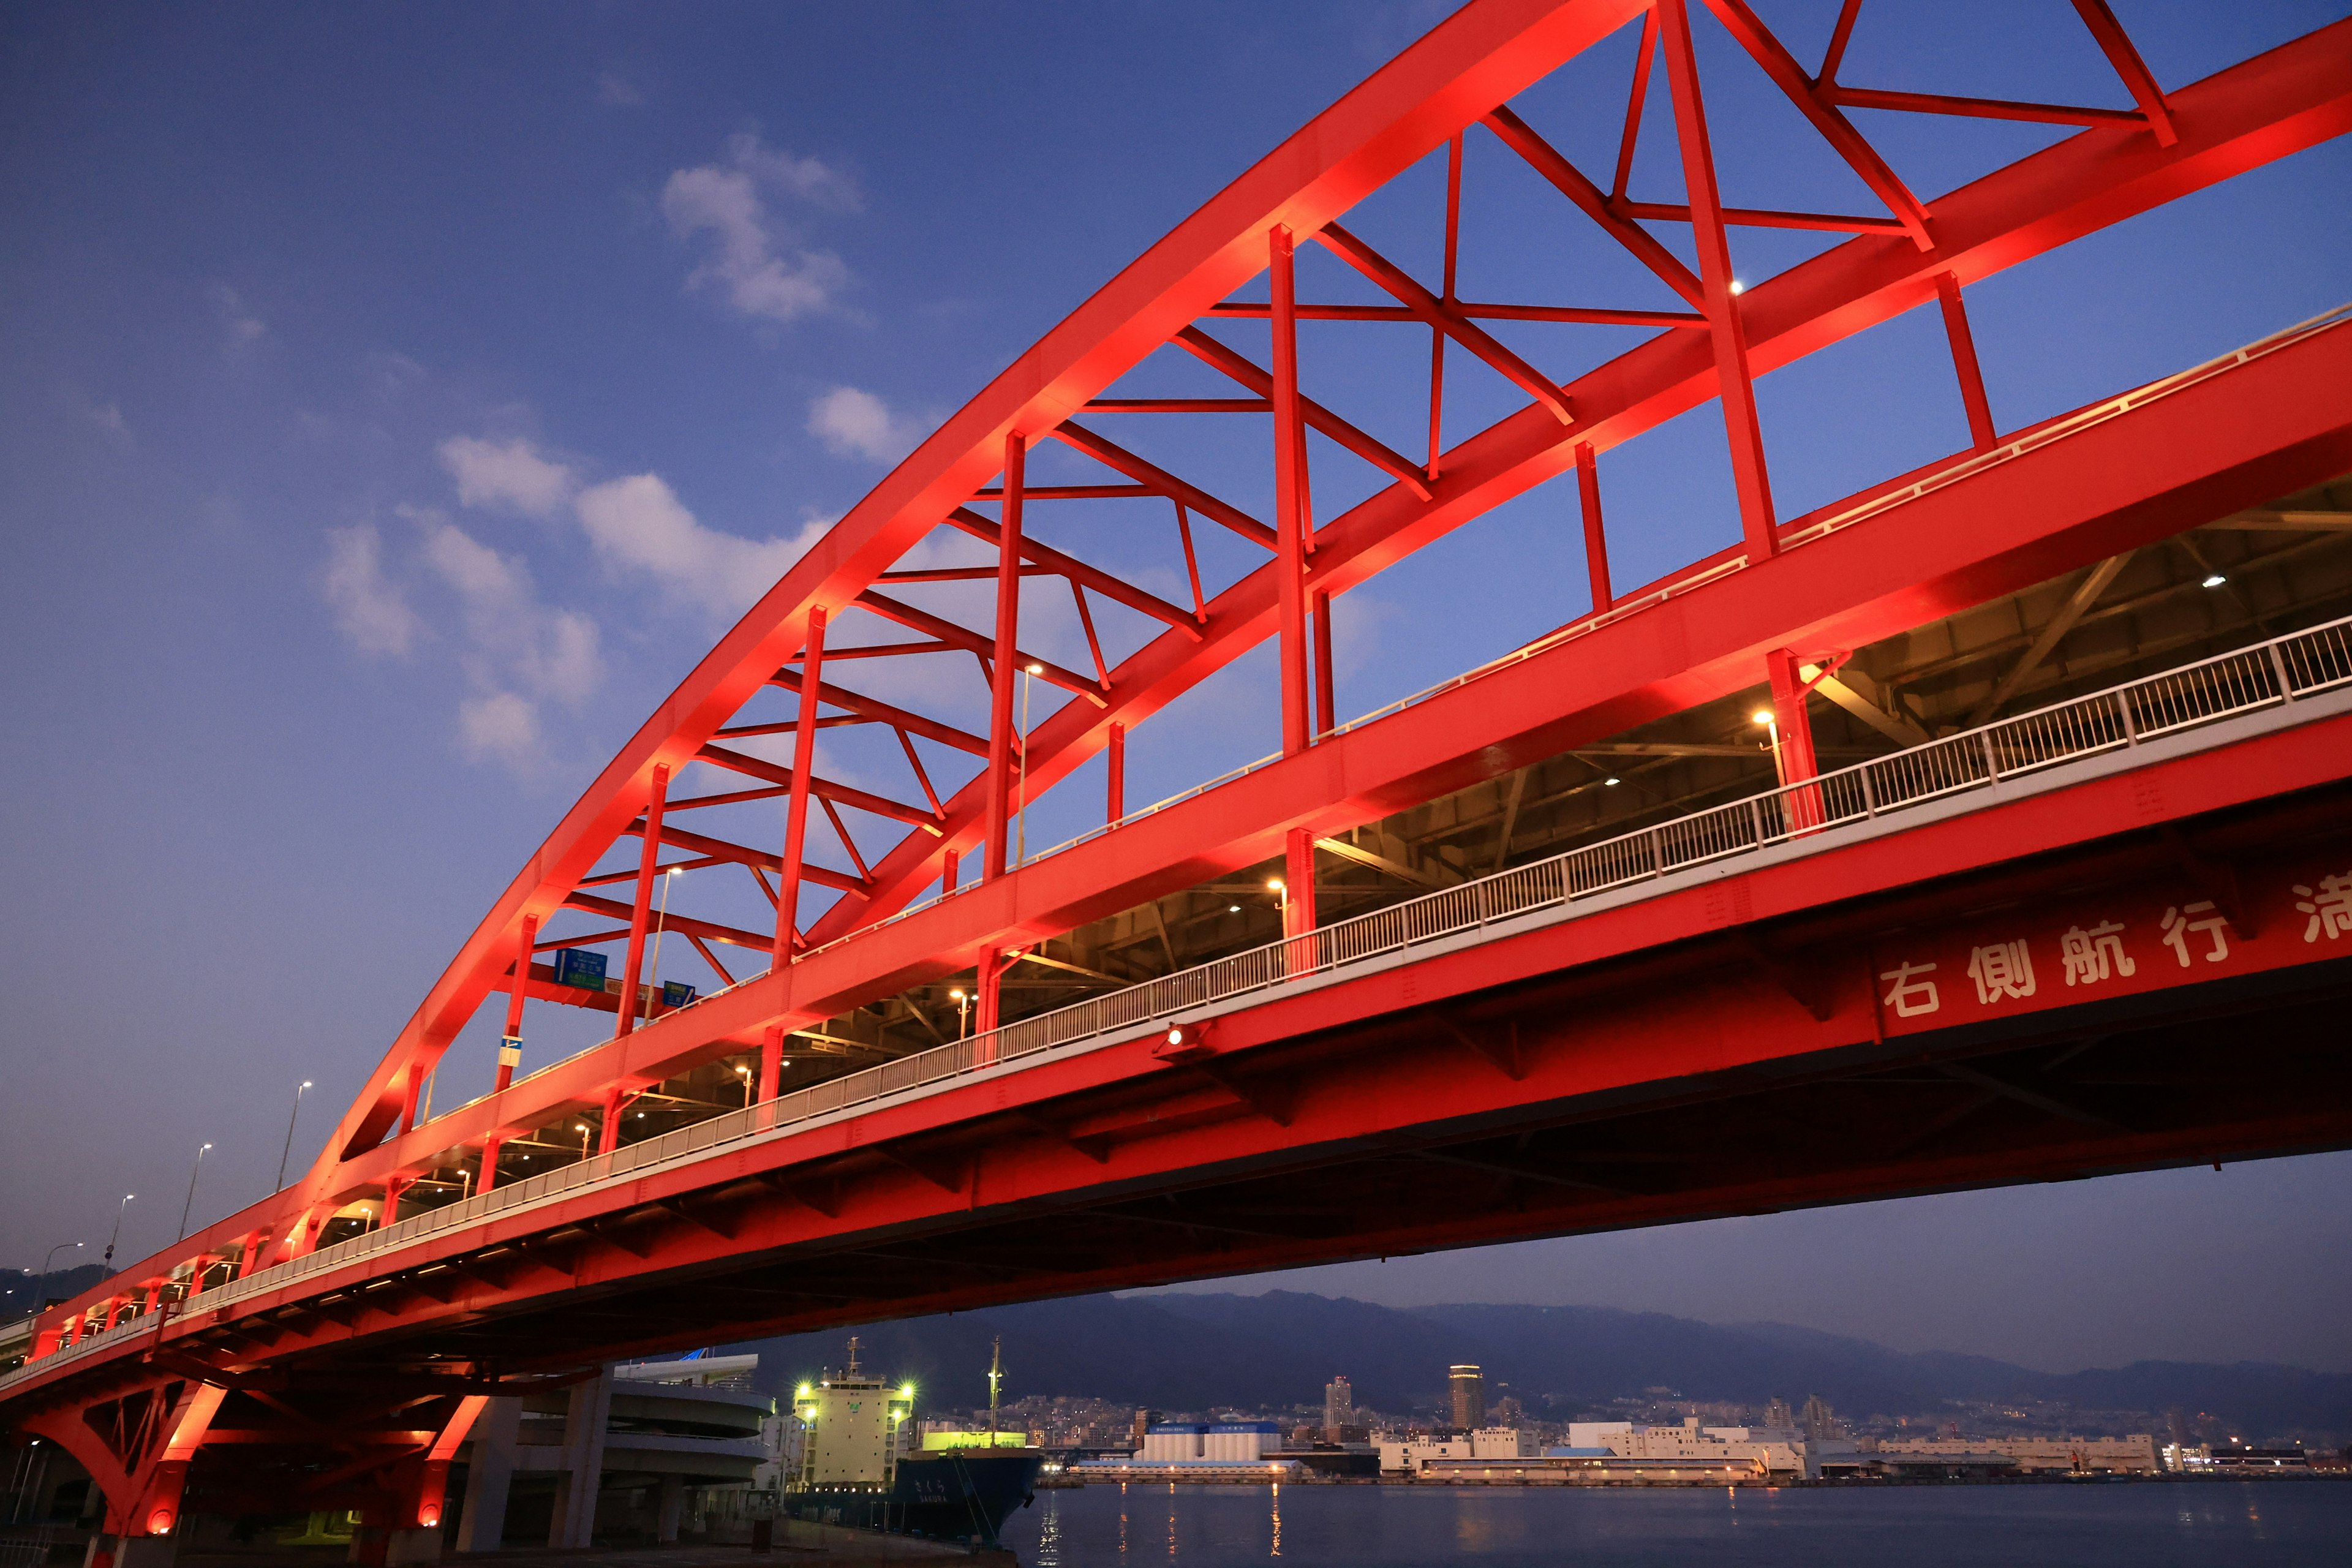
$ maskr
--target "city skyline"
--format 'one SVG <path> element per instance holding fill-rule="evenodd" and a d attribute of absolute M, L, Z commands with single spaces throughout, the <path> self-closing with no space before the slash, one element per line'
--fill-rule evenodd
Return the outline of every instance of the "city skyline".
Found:
<path fill-rule="evenodd" d="M 973 388 L 1159 234 L 1439 16 L 1425 5 L 885 17 L 737 14 L 681 28 L 666 12 L 619 5 L 556 30 L 532 11 L 158 13 L 135 23 L 63 6 L 21 8 L 5 25 L 11 312 L 0 379 L 17 610 L 2 636 L 27 712 L 5 764 L 24 805 L 0 841 L 25 887 L 1 929 L 32 984 L 6 1025 L 15 1089 L 0 1110 L 0 1254 L 34 1269 L 59 1244 L 141 1258 L 173 1234 L 264 1194 L 289 1144 L 298 1173 L 458 938 L 591 773 L 760 585 Z M 1213 1289 L 1328 1289 L 1398 1304 L 1472 1299 L 1678 1309 L 1717 1323 L 1779 1321 L 2065 1371 L 2145 1357 L 2270 1360 L 2352 1371 L 2336 1309 L 2352 1279 L 2352 1155 L 2336 1154 L 1692 1225 L 1207 1284 Z M 2339 141 L 2230 184 L 1984 292 L 1977 326 L 2005 414 L 2052 412 L 2221 351 L 2352 297 L 2352 153 Z M 1555 551 L 1435 647 L 1408 632 L 1406 587 L 1366 593 L 1341 626 L 1349 709 L 1366 710 L 1558 621 L 1573 557 Z M 2331 19 L 2324 4 L 2129 15 L 2160 79 L 2181 82 Z M 2097 56 L 2021 61 L 1965 32 L 1916 54 L 1861 32 L 1857 71 L 1950 70 L 1980 92 L 2054 93 Z M 2107 300 L 2096 352 L 2051 355 L 2061 280 L 2132 245 L 2149 258 L 2134 288 Z M 1260 726 L 1217 718 L 1136 764 L 1140 800 L 1265 751 Z M 1696 494 L 1672 488 L 1628 525 L 1630 574 L 1706 545 L 1678 516 Z M 1784 451 L 1791 496 L 1839 494 L 1852 467 L 1840 441 L 1797 438 Z M 1906 452 L 1958 419 L 1957 405 L 1890 407 L 1875 432 Z M 1475 562 L 1431 560 L 1409 590 L 1451 592 L 1480 579 Z M 1160 67 L 1178 54 L 1204 60 L 1216 112 Z M 1875 342 L 1893 365 L 1925 331 L 1923 315 Z M 564 1025 L 531 1040 L 536 1063 L 572 1047 Z M 1955 179 L 1969 153 L 1908 149 Z M 1073 826 L 1045 806 L 1029 831 L 1049 842 Z"/>

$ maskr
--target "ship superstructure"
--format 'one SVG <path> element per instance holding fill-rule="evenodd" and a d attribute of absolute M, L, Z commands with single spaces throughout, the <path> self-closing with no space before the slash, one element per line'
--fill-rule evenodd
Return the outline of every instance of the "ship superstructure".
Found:
<path fill-rule="evenodd" d="M 797 1386 L 786 1443 L 784 1507 L 794 1517 L 993 1546 L 1003 1517 L 1030 1500 L 1044 1455 L 1021 1433 L 998 1433 L 994 1415 L 1002 1376 L 1001 1357 L 992 1357 L 990 1430 L 930 1434 L 916 1444 L 912 1418 L 915 1387 L 867 1375 L 859 1366 L 859 1341 L 851 1339 L 845 1370 Z"/>
<path fill-rule="evenodd" d="M 794 1393 L 793 1412 L 801 1427 L 790 1489 L 864 1489 L 886 1493 L 892 1489 L 909 1431 L 915 1389 L 910 1383 L 893 1387 L 864 1373 L 859 1365 L 859 1340 L 849 1340 L 846 1367 L 837 1375 L 829 1373 L 816 1383 L 801 1384 Z"/>

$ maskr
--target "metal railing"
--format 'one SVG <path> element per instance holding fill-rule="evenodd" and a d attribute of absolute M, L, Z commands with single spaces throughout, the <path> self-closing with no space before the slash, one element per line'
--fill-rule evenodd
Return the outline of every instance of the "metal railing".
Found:
<path fill-rule="evenodd" d="M 194 1294 L 175 1309 L 182 1313 L 222 1307 L 444 1232 L 827 1115 L 1009 1063 L 1340 970 L 1783 844 L 1812 840 L 1923 805 L 2227 718 L 2276 707 L 2352 683 L 2352 616 L 1684 816 L 1158 978 L 799 1090 L 473 1195 Z M 154 1326 L 142 1317 L 91 1336 L 0 1379 L 0 1390 L 17 1379 Z"/>

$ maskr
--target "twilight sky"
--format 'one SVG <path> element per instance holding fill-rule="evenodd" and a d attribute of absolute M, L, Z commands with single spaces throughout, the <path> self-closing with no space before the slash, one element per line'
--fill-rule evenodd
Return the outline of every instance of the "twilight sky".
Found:
<path fill-rule="evenodd" d="M 201 1223 L 269 1190 L 296 1082 L 315 1079 L 293 1150 L 298 1169 L 472 922 L 597 767 L 749 602 L 921 435 L 1164 230 L 1444 14 L 1424 3 L 1276 5 L 12 6 L 0 20 L 0 657 L 10 720 L 0 732 L 2 952 L 16 972 L 0 1035 L 0 1259 L 34 1268 L 53 1242 L 103 1244 L 123 1192 L 131 1258 L 174 1235 L 196 1146 L 213 1142 L 193 1205 Z M 1874 1205 L 1317 1272 L 1284 1282 L 1381 1299 L 1591 1301 L 1727 1321 L 1764 1317 L 2063 1368 L 2157 1355 L 2352 1367 L 2339 1310 L 2352 1276 L 2352 1154 Z M 1970 291 L 1996 416 L 2015 426 L 2183 367 L 2352 299 L 2352 146 L 2338 141 L 2088 239 Z M 1344 710 L 1368 710 L 1580 613 L 1584 588 L 1569 503 L 1548 488 L 1350 595 L 1340 620 Z M 1962 423 L 1932 311 L 1916 311 L 1768 380 L 1762 398 L 1782 512 L 1792 514 L 1961 445 Z M 2121 104 L 2124 97 L 2063 0 L 1998 0 L 1906 35 L 1885 0 L 1865 8 L 1843 76 L 1868 85 Z M 1687 419 L 1607 459 L 1620 583 L 1647 580 L 1735 535 L 1717 436 Z M 1730 202 L 1870 210 L 1704 22 L 1709 108 L 1756 131 L 1717 145 Z M 1560 255 L 1587 258 L 1560 204 L 1472 142 L 1464 293 L 1542 300 Z M 2161 82 L 2179 86 L 2341 16 L 2334 0 L 2116 0 Z M 1274 748 L 1262 662 L 1244 661 L 1214 704 L 1139 736 L 1129 799 L 1148 800 Z M 1936 195 L 2053 139 L 2034 127 L 1896 121 L 1869 128 L 1922 193 Z M 1526 100 L 1539 125 L 1601 168 L 1632 50 L 1622 38 Z M 1439 174 L 1424 165 L 1349 222 L 1426 271 Z M 1819 55 L 1832 0 L 1761 5 L 1801 55 Z M 1563 377 L 1622 342 L 1513 338 Z M 1680 183 L 1653 134 L 1633 194 L 1675 201 Z M 1784 236 L 1742 241 L 1741 264 L 1771 272 L 1802 253 Z M 1084 826 L 1082 808 L 1047 801 L 1033 844 Z"/>

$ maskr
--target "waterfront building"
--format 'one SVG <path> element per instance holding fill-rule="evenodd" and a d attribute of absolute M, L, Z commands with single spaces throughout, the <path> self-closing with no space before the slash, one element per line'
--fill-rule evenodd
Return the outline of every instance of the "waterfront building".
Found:
<path fill-rule="evenodd" d="M 2117 1438 L 2053 1437 L 1882 1440 L 1877 1447 L 1881 1456 L 1927 1457 L 1983 1453 L 2008 1458 L 2019 1474 L 2099 1474 L 2157 1475 L 2168 1468 L 2152 1434 L 2137 1434 Z"/>
<path fill-rule="evenodd" d="M 1621 1421 L 1570 1423 L 1567 1451 L 1579 1455 L 1607 1455 L 1628 1460 L 1692 1462 L 1703 1467 L 1750 1467 L 1760 1474 L 1818 1479 L 1823 1460 L 1836 1461 L 1852 1454 L 1853 1445 L 1832 1440 L 1817 1444 L 1800 1438 L 1793 1430 L 1767 1426 L 1702 1426 L 1697 1417 L 1689 1417 L 1678 1426 L 1654 1426 Z"/>
<path fill-rule="evenodd" d="M 1325 1387 L 1323 1431 L 1324 1440 L 1333 1442 L 1345 1441 L 1340 1435 L 1343 1428 L 1355 1425 L 1351 1385 L 1346 1374 L 1339 1374 Z"/>
<path fill-rule="evenodd" d="M 1454 1427 L 1464 1432 L 1473 1431 L 1486 1425 L 1486 1408 L 1481 1367 L 1475 1364 L 1457 1363 L 1451 1367 L 1449 1375 Z"/>
<path fill-rule="evenodd" d="M 459 1452 L 468 1477 L 455 1543 L 458 1552 L 494 1552 L 506 1543 L 579 1549 L 596 1538 L 664 1542 L 731 1533 L 744 1496 L 759 1478 L 772 1478 L 781 1458 L 773 1401 L 748 1387 L 756 1354 L 607 1365 L 596 1377 L 557 1390 L 489 1401 Z"/>
<path fill-rule="evenodd" d="M 1132 1458 L 1141 1463 L 1160 1464 L 1199 1460 L 1218 1464 L 1255 1463 L 1282 1448 L 1282 1433 L 1277 1423 L 1265 1421 L 1205 1424 L 1163 1423 L 1148 1426 L 1143 1443 Z"/>
<path fill-rule="evenodd" d="M 1456 1460 L 1493 1461 L 1533 1457 L 1538 1451 L 1533 1438 L 1520 1429 L 1500 1426 L 1424 1436 L 1382 1434 L 1378 1442 L 1382 1474 L 1420 1476 L 1433 1462 Z"/>

